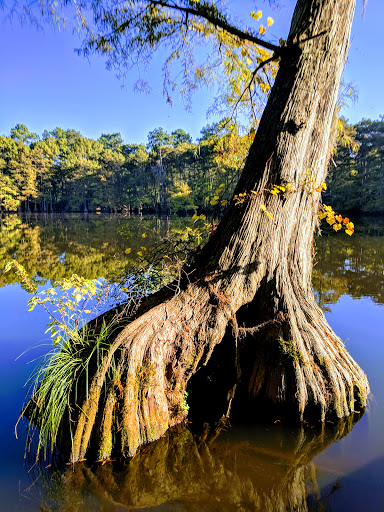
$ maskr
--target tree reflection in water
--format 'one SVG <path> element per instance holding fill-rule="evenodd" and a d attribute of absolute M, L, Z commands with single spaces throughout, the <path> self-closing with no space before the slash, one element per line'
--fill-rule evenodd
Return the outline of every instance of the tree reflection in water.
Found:
<path fill-rule="evenodd" d="M 128 268 L 137 264 L 138 258 L 137 253 L 144 244 L 149 249 L 169 234 L 169 219 L 162 219 L 155 217 L 137 217 L 126 218 L 122 216 L 72 215 L 31 215 L 22 218 L 16 215 L 11 215 L 0 220 L 0 286 L 20 282 L 20 277 L 14 272 L 3 274 L 2 272 L 8 260 L 15 259 L 24 267 L 35 282 L 41 284 L 48 280 L 52 282 L 67 278 L 76 273 L 87 279 L 120 275 Z M 191 219 L 174 219 L 172 232 L 182 232 L 186 222 L 191 223 Z"/>
<path fill-rule="evenodd" d="M 142 510 L 155 508 L 164 511 L 251 511 L 269 512 L 318 510 L 322 508 L 321 499 L 316 481 L 316 469 L 312 461 L 315 456 L 348 434 L 361 414 L 342 420 L 331 427 L 327 425 L 317 428 L 305 426 L 288 428 L 274 425 L 268 427 L 232 428 L 224 431 L 220 428 L 212 429 L 206 425 L 199 434 L 192 433 L 188 426 L 180 425 L 155 442 L 142 448 L 134 458 L 122 465 L 115 462 L 99 463 L 89 467 L 85 461 L 69 467 L 63 472 L 40 473 L 40 484 L 44 485 L 47 498 L 40 506 L 40 510 L 55 510 L 68 512 Z M 308 506 L 308 498 L 312 494 L 312 505 Z"/>
<path fill-rule="evenodd" d="M 86 217 L 76 215 L 32 215 L 22 219 L 15 215 L 7 217 L 0 222 L 0 287 L 20 281 L 16 274 L 11 272 L 4 275 L 1 271 L 9 260 L 15 258 L 37 282 L 41 283 L 47 280 L 56 281 L 76 273 L 88 279 L 93 279 L 120 274 L 137 263 L 137 253 L 143 245 L 149 250 L 169 235 L 181 235 L 194 221 L 190 218 L 180 218 L 162 219 L 154 217 L 142 217 L 104 216 L 90 215 Z M 348 294 L 355 298 L 367 296 L 377 303 L 384 303 L 384 245 L 381 240 L 384 233 L 383 221 L 377 218 L 370 219 L 357 224 L 356 233 L 351 237 L 335 234 L 318 237 L 316 241 L 316 263 L 313 274 L 313 284 L 318 302 L 323 310 L 329 310 L 328 305 L 336 302 L 342 294 Z"/>
<path fill-rule="evenodd" d="M 219 434 L 206 428 L 200 435 L 194 434 L 186 427 L 180 426 L 156 442 L 143 448 L 134 459 L 124 465 L 110 462 L 89 467 L 86 462 L 67 468 L 65 472 L 49 470 L 36 475 L 36 467 L 30 473 L 32 479 L 38 478 L 29 495 L 34 494 L 42 511 L 58 510 L 67 512 L 136 510 L 155 507 L 163 511 L 216 511 L 220 510 L 293 511 L 322 510 L 324 502 L 317 499 L 316 470 L 312 462 L 315 456 L 349 433 L 355 419 L 342 420 L 335 428 L 313 429 L 309 428 L 289 429 L 274 425 L 270 427 L 232 428 Z M 0 230 L 0 270 L 8 260 L 15 257 L 37 281 L 58 280 L 77 272 L 87 278 L 96 278 L 116 273 L 132 264 L 143 243 L 150 249 L 164 236 L 182 232 L 192 219 L 172 219 L 170 225 L 168 220 L 136 217 L 131 218 L 99 216 L 61 216 L 21 218 L 14 216 L 3 220 Z M 384 230 L 379 224 L 376 231 L 368 236 L 356 234 L 351 238 L 339 235 L 322 237 L 317 240 L 317 264 L 314 270 L 313 283 L 320 306 L 325 309 L 345 293 L 354 297 L 369 296 L 375 302 L 384 303 L 384 248 L 381 236 Z M 0 272 L 0 287 L 18 281 L 16 274 Z M 316 496 L 310 508 L 308 504 L 309 495 Z M 44 493 L 44 499 L 36 498 L 35 491 Z"/>
<path fill-rule="evenodd" d="M 317 237 L 316 248 L 315 264 L 312 280 L 316 298 L 321 308 L 326 311 L 330 311 L 328 305 L 336 303 L 341 295 L 348 294 L 354 298 L 369 297 L 375 302 L 384 305 L 384 246 L 383 242 L 384 230 L 384 218 L 369 218 L 369 224 L 365 225 L 366 220 L 357 229 L 357 233 L 351 237 L 342 237 L 332 233 L 328 236 Z"/>

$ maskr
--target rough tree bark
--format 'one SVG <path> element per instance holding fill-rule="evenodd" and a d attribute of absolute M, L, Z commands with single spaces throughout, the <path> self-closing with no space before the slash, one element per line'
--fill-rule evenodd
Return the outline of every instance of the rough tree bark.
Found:
<path fill-rule="evenodd" d="M 298 0 L 293 17 L 286 50 L 282 52 L 279 71 L 235 193 L 247 193 L 247 200 L 237 205 L 233 201 L 215 233 L 188 269 L 177 294 L 164 289 L 151 296 L 143 303 L 135 320 L 122 330 L 112 344 L 108 355 L 96 371 L 87 397 L 81 405 L 71 449 L 70 461 L 74 462 L 84 457 L 90 448 L 96 450 L 99 458 L 108 458 L 114 449 L 127 456 L 133 456 L 139 446 L 159 438 L 169 427 L 184 420 L 187 412 L 183 395 L 191 378 L 210 358 L 228 328 L 233 331 L 233 346 L 243 343 L 238 335 L 253 334 L 243 351 L 234 350 L 237 380 L 228 385 L 228 402 L 221 412 L 226 413 L 238 391 L 251 409 L 255 397 L 290 404 L 302 420 L 308 404 L 315 405 L 309 413 L 323 421 L 327 412 L 334 411 L 338 417 L 348 416 L 355 408 L 355 400 L 364 407 L 369 390 L 367 378 L 329 326 L 314 298 L 311 283 L 314 232 L 318 225 L 319 193 L 300 186 L 309 168 L 316 184 L 324 182 L 333 138 L 332 131 L 340 79 L 347 53 L 355 0 Z M 294 183 L 296 191 L 276 196 L 265 191 L 283 183 Z M 107 373 L 112 357 L 118 358 L 118 367 L 113 377 Z M 273 221 L 260 209 L 260 202 L 273 214 Z M 239 330 L 243 323 L 250 328 L 262 324 L 261 329 Z"/>

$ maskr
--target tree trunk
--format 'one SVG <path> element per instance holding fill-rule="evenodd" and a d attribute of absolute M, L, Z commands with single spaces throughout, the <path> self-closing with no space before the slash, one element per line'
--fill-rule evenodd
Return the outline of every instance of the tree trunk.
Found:
<path fill-rule="evenodd" d="M 302 420 L 308 403 L 316 407 L 308 409 L 308 417 L 324 420 L 327 411 L 334 411 L 338 417 L 348 416 L 355 408 L 355 399 L 364 407 L 369 390 L 366 376 L 348 353 L 343 343 L 331 330 L 313 295 L 311 281 L 314 233 L 318 225 L 319 193 L 301 183 L 310 176 L 315 184 L 324 182 L 333 138 L 332 130 L 340 78 L 346 58 L 355 0 L 298 0 L 294 14 L 287 46 L 281 57 L 280 68 L 236 191 L 247 195 L 239 205 L 233 200 L 215 233 L 185 272 L 176 294 L 166 288 L 147 298 L 140 308 L 136 319 L 123 329 L 112 344 L 108 355 L 96 371 L 87 397 L 71 418 L 76 424 L 70 459 L 74 462 L 84 457 L 90 447 L 98 452 L 98 458 L 107 458 L 115 450 L 132 457 L 139 446 L 159 438 L 167 428 L 186 419 L 185 391 L 192 376 L 208 362 L 215 348 L 222 340 L 228 327 L 232 332 L 234 378 L 228 379 L 222 413 L 226 415 L 238 396 L 240 405 L 256 410 L 255 398 L 290 405 Z M 266 190 L 287 183 L 293 184 L 292 190 L 274 196 Z M 115 373 L 108 372 L 112 358 L 118 359 Z M 260 204 L 273 214 L 273 220 L 266 214 Z"/>

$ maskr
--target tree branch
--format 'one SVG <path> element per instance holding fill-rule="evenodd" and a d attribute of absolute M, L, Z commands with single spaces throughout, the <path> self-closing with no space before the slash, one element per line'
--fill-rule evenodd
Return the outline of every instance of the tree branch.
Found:
<path fill-rule="evenodd" d="M 244 96 L 247 90 L 249 90 L 251 95 L 251 89 L 252 83 L 254 80 L 259 70 L 261 69 L 267 64 L 272 61 L 278 60 L 279 56 L 275 54 L 269 58 L 261 62 L 252 73 L 251 78 L 248 84 L 244 89 L 239 99 L 237 100 L 233 110 L 234 112 L 240 103 Z M 268 81 L 268 82 L 271 87 L 267 74 L 266 74 Z"/>
<path fill-rule="evenodd" d="M 271 325 L 275 324 L 279 325 L 283 324 L 286 320 L 285 316 L 282 312 L 278 312 L 276 316 L 275 317 L 260 324 L 256 326 L 247 328 L 241 327 L 238 330 L 241 337 L 245 337 L 248 334 L 254 335 L 255 334 L 259 331 Z"/>
<path fill-rule="evenodd" d="M 207 11 L 195 9 L 191 7 L 185 7 L 172 3 L 161 0 L 154 0 L 149 3 L 154 6 L 158 6 L 175 10 L 186 14 L 186 16 L 190 15 L 204 19 L 216 27 L 220 28 L 226 32 L 239 38 L 253 43 L 272 51 L 276 54 L 280 54 L 281 50 L 281 47 L 263 40 L 249 33 L 231 25 L 226 21 L 215 16 Z M 124 22 L 118 27 L 117 31 L 121 31 L 129 26 L 129 22 Z"/>

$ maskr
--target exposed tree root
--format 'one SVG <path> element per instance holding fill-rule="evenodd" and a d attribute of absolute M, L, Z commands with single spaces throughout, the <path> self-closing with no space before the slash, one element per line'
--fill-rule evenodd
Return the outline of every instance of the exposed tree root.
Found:
<path fill-rule="evenodd" d="M 145 312 L 123 330 L 112 345 L 108 355 L 98 369 L 92 381 L 88 396 L 81 407 L 72 446 L 71 462 L 85 458 L 89 447 L 98 448 L 98 459 L 110 457 L 117 445 L 124 456 L 133 456 L 140 445 L 153 441 L 163 435 L 169 427 L 183 421 L 187 415 L 185 392 L 191 376 L 208 361 L 214 348 L 222 339 L 229 325 L 235 333 L 247 334 L 245 339 L 233 337 L 233 342 L 240 345 L 253 344 L 252 358 L 246 350 L 246 360 L 239 355 L 237 378 L 243 389 L 247 388 L 250 399 L 260 397 L 282 403 L 295 402 L 302 420 L 307 403 L 320 405 L 319 419 L 324 420 L 326 412 L 332 410 L 340 418 L 354 412 L 356 398 L 359 407 L 365 405 L 368 392 L 368 383 L 365 375 L 348 353 L 340 339 L 332 332 L 321 311 L 308 293 L 305 297 L 298 290 L 289 289 L 289 301 L 284 297 L 270 301 L 282 308 L 274 317 L 255 328 L 238 327 L 236 313 L 242 303 L 237 300 L 235 312 L 228 293 L 217 287 L 210 281 L 209 286 L 203 281 L 188 284 L 185 290 Z M 108 379 L 107 374 L 112 357 L 118 350 L 118 363 L 114 376 Z M 236 397 L 236 386 L 228 401 Z M 256 307 L 255 301 L 248 306 L 251 310 Z M 266 290 L 258 290 L 266 297 Z M 264 301 L 263 316 L 267 309 Z"/>
<path fill-rule="evenodd" d="M 304 411 L 308 404 L 317 404 L 320 409 L 320 419 L 324 421 L 326 413 L 331 411 L 340 418 L 352 413 L 356 407 L 365 406 L 369 388 L 366 376 L 350 355 L 341 339 L 337 337 L 329 326 L 311 293 L 304 294 L 292 287 L 283 298 L 285 317 L 289 320 L 281 326 L 280 333 L 272 334 L 268 333 L 258 334 L 254 342 L 260 344 L 253 355 L 254 365 L 249 380 L 248 391 L 250 396 L 266 398 L 274 402 L 296 401 L 301 420 L 304 420 Z M 278 349 L 273 350 L 269 345 L 276 344 Z M 289 300 L 284 299 L 288 296 Z"/>

